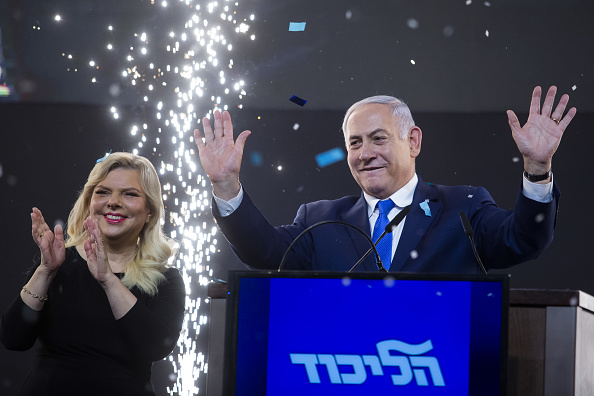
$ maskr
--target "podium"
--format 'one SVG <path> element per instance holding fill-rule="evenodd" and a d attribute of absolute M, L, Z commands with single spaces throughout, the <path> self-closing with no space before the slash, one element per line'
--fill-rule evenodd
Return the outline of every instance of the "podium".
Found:
<path fill-rule="evenodd" d="M 232 271 L 229 289 L 219 284 L 210 284 L 211 323 L 208 368 L 207 395 L 234 394 L 235 388 L 243 395 L 308 394 L 312 396 L 326 394 L 357 395 L 368 392 L 434 395 L 451 394 L 505 394 L 509 291 L 508 276 L 392 274 L 362 273 L 350 274 L 298 272 L 294 274 L 250 271 Z M 224 341 L 220 328 L 227 315 L 227 345 L 224 363 L 221 359 Z M 223 362 L 225 366 L 225 386 L 221 387 Z"/>
<path fill-rule="evenodd" d="M 594 395 L 594 297 L 581 291 L 561 290 L 541 290 L 511 289 L 510 294 L 508 368 L 508 396 L 554 395 Z"/>
<path fill-rule="evenodd" d="M 594 394 L 594 297 L 581 291 L 557 290 L 511 289 L 509 293 L 509 323 L 506 391 L 508 396 L 555 395 L 578 395 L 582 396 Z M 212 283 L 207 286 L 211 312 L 208 364 L 207 396 L 222 395 L 223 373 L 224 328 L 228 288 L 226 284 Z"/>

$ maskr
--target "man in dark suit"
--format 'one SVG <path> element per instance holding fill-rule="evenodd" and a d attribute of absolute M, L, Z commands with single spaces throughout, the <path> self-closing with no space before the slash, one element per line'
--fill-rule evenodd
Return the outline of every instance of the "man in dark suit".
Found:
<path fill-rule="evenodd" d="M 507 113 L 512 135 L 524 160 L 523 184 L 513 211 L 499 209 L 483 187 L 433 185 L 425 183 L 415 172 L 415 160 L 421 151 L 422 131 L 415 124 L 408 108 L 401 100 L 387 96 L 374 96 L 355 103 L 346 113 L 343 126 L 350 170 L 362 190 L 361 197 L 345 197 L 331 201 L 320 201 L 302 205 L 292 225 L 274 227 L 268 223 L 239 183 L 239 173 L 244 145 L 250 131 L 243 131 L 234 142 L 231 119 L 228 112 L 215 112 L 214 131 L 208 118 L 204 119 L 204 141 L 198 129 L 195 133 L 201 162 L 213 185 L 213 213 L 219 226 L 241 260 L 253 268 L 277 269 L 289 244 L 307 228 L 321 221 L 337 221 L 348 224 L 314 228 L 303 235 L 286 259 L 285 269 L 300 269 L 346 271 L 369 249 L 370 244 L 364 233 L 376 240 L 380 230 L 404 208 L 410 205 L 410 211 L 404 220 L 377 244 L 385 267 L 391 271 L 457 273 L 475 273 L 480 271 L 460 221 L 460 210 L 466 213 L 474 231 L 478 252 L 487 268 L 504 268 L 535 258 L 552 242 L 559 192 L 552 179 L 551 163 L 564 131 L 576 113 L 573 107 L 564 115 L 569 98 L 564 94 L 553 111 L 556 87 L 550 87 L 541 109 L 541 89 L 537 86 L 533 92 L 528 122 L 522 127 L 512 110 Z M 378 270 L 375 259 L 369 256 L 356 270 Z"/>

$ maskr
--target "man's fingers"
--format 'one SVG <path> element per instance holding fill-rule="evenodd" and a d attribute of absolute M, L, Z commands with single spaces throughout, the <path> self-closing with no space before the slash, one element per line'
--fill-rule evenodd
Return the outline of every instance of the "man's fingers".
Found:
<path fill-rule="evenodd" d="M 219 138 L 223 136 L 224 134 L 223 118 L 220 112 L 221 111 L 215 110 L 214 113 L 214 139 Z"/>
<path fill-rule="evenodd" d="M 209 118 L 205 117 L 202 120 L 203 123 L 204 137 L 207 142 L 215 140 L 214 139 L 214 134 L 211 123 Z"/>
<path fill-rule="evenodd" d="M 233 139 L 233 126 L 231 117 L 228 111 L 221 112 L 218 110 L 214 110 L 214 131 L 209 118 L 203 118 L 204 132 L 204 141 L 200 130 L 196 129 L 194 131 L 194 137 L 199 150 L 202 149 L 219 138 Z M 246 136 L 241 139 L 245 140 Z"/>
<path fill-rule="evenodd" d="M 203 149 L 205 147 L 205 143 L 201 134 L 200 130 L 196 129 L 194 129 L 194 138 L 199 150 Z"/>
<path fill-rule="evenodd" d="M 233 137 L 233 127 L 231 119 L 231 117 L 228 111 L 224 111 L 222 114 L 223 128 L 223 136 L 227 136 L 231 138 Z"/>
<path fill-rule="evenodd" d="M 531 115 L 534 114 L 540 114 L 540 104 L 541 92 L 541 88 L 540 86 L 536 86 L 533 91 L 532 97 L 529 114 Z"/>
<path fill-rule="evenodd" d="M 548 117 L 551 117 L 551 113 L 557 89 L 556 86 L 551 86 L 548 91 L 546 95 L 542 109 L 542 115 L 544 115 Z"/>
<path fill-rule="evenodd" d="M 513 132 L 515 132 L 521 129 L 521 127 L 518 119 L 516 115 L 513 111 L 509 110 L 507 111 L 508 121 L 509 125 Z"/>
<path fill-rule="evenodd" d="M 240 150 L 243 154 L 245 143 L 248 137 L 251 133 L 251 131 L 247 130 L 245 131 L 243 131 L 238 137 L 236 141 L 236 148 Z"/>
<path fill-rule="evenodd" d="M 565 93 L 561 98 L 557 106 L 553 112 L 552 113 L 550 117 L 551 118 L 556 121 L 560 121 L 562 118 L 567 105 L 569 100 L 569 96 Z"/>
<path fill-rule="evenodd" d="M 573 106 L 561 120 L 559 124 L 559 125 L 563 131 L 565 130 L 575 115 L 577 111 L 578 110 L 574 107 Z"/>

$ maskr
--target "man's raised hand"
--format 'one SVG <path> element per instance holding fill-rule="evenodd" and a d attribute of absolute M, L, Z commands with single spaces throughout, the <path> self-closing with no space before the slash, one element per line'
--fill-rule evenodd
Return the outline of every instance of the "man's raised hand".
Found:
<path fill-rule="evenodd" d="M 240 188 L 239 179 L 239 175 L 245 142 L 251 132 L 247 130 L 242 132 L 234 141 L 233 134 L 233 128 L 230 114 L 226 110 L 222 114 L 217 109 L 214 113 L 214 131 L 209 118 L 203 118 L 204 134 L 203 137 L 198 129 L 194 130 L 194 135 L 199 152 L 200 161 L 212 184 L 214 193 L 218 197 L 227 201 L 238 195 Z"/>

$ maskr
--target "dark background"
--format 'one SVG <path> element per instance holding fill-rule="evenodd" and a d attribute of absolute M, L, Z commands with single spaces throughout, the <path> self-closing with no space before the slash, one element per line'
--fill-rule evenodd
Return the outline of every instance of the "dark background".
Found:
<path fill-rule="evenodd" d="M 239 3 L 240 13 L 256 15 L 249 28 L 256 40 L 240 40 L 235 47 L 235 73 L 246 81 L 243 110 L 232 110 L 236 130 L 250 129 L 253 133 L 248 141 L 240 180 L 273 225 L 290 223 L 300 203 L 360 193 L 344 161 L 322 168 L 316 166 L 315 154 L 343 145 L 340 127 L 345 109 L 361 97 L 387 93 L 405 99 L 424 133 L 423 148 L 416 169 L 426 182 L 484 185 L 502 208 L 512 208 L 521 182 L 522 163 L 510 133 L 505 110 L 513 109 L 525 123 L 532 87 L 556 84 L 578 110 L 554 159 L 554 176 L 562 193 L 554 243 L 538 260 L 510 269 L 512 288 L 578 289 L 594 295 L 590 250 L 592 215 L 587 204 L 593 194 L 592 123 L 594 116 L 592 65 L 594 28 L 592 2 L 578 0 L 424 1 L 250 1 Z M 143 103 L 141 94 L 120 78 L 121 55 L 103 59 L 98 84 L 90 84 L 90 72 L 82 68 L 74 74 L 61 54 L 68 50 L 82 58 L 103 52 L 105 24 L 111 23 L 120 27 L 109 40 L 125 42 L 139 27 L 148 26 L 156 36 L 163 25 L 174 25 L 185 10 L 171 6 L 166 12 L 145 1 L 58 1 L 8 0 L 0 4 L 4 73 L 1 77 L 16 93 L 0 103 L 0 205 L 3 223 L 0 232 L 0 311 L 6 307 L 22 287 L 24 275 L 36 250 L 30 235 L 30 209 L 39 206 L 49 223 L 64 221 L 95 160 L 110 150 L 133 150 L 139 140 L 128 132 L 131 123 L 155 110 L 152 104 Z M 0 347 L 0 394 L 14 395 L 32 365 L 32 352 L 10 352 Z M 226 279 L 228 269 L 243 269 L 224 241 L 211 261 L 212 277 Z M 171 368 L 167 362 L 157 362 L 154 377 L 157 394 L 164 394 Z M 141 152 L 157 165 L 168 150 L 164 144 L 157 153 Z M 308 22 L 305 32 L 287 33 L 289 22 Z M 287 99 L 295 94 L 309 101 L 302 108 Z M 204 112 L 213 107 L 209 99 L 194 103 Z M 204 351 L 208 332 L 205 328 L 197 342 Z M 205 288 L 192 285 L 194 295 L 206 298 Z M 109 109 L 117 103 L 121 119 L 114 120 Z M 260 166 L 249 160 L 254 151 L 262 156 Z M 52 17 L 60 11 L 66 23 L 55 24 Z M 148 135 L 160 125 L 149 123 Z M 203 393 L 205 376 L 197 380 Z M 118 86 L 119 94 L 108 88 Z"/>

